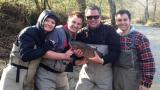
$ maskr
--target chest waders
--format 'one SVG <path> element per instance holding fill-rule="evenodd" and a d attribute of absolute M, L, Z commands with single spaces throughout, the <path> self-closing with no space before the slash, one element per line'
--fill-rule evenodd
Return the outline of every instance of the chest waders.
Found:
<path fill-rule="evenodd" d="M 52 50 L 56 52 L 62 53 L 66 52 L 69 48 L 70 47 L 66 47 L 63 45 L 68 44 L 70 43 L 68 42 L 72 40 L 69 39 L 71 39 L 71 35 L 70 37 L 69 32 L 67 32 L 63 26 L 58 26 L 50 35 L 47 39 L 50 40 L 54 41 L 56 45 L 54 46 L 57 46 L 53 48 L 56 50 Z M 65 70 L 66 68 L 69 63 L 69 62 L 62 60 L 55 60 L 45 59 L 41 61 L 40 66 L 41 67 L 47 70 L 48 71 L 49 71 L 53 73 L 60 73 L 65 72 Z M 53 36 L 57 36 L 58 37 L 53 37 Z M 60 37 L 62 38 L 59 38 Z"/>
<path fill-rule="evenodd" d="M 63 60 L 50 59 L 46 59 L 44 58 L 41 62 L 37 72 L 35 82 L 36 82 L 36 86 L 37 90 L 69 90 L 69 86 L 67 74 L 65 71 L 67 66 L 70 63 Z M 56 28 L 50 35 L 47 39 L 55 41 L 56 45 L 57 46 L 53 48 L 56 50 L 52 50 L 59 53 L 62 53 L 67 52 L 65 51 L 69 49 L 64 46 L 66 44 L 65 40 L 67 40 L 67 45 L 69 41 L 69 38 L 66 33 L 66 32 L 63 27 L 64 26 L 60 26 Z"/>
<path fill-rule="evenodd" d="M 115 63 L 113 73 L 114 90 L 139 90 L 140 80 L 139 64 L 137 54 L 137 50 L 135 48 L 134 44 L 134 40 L 132 40 L 131 49 L 129 50 L 121 50 L 121 52 L 119 60 Z"/>
<path fill-rule="evenodd" d="M 34 89 L 33 84 L 33 82 L 36 71 L 41 59 L 40 58 L 36 60 L 34 60 L 27 62 L 22 61 L 19 57 L 20 57 L 19 54 L 19 47 L 17 47 L 14 43 L 13 46 L 10 56 L 10 60 L 9 63 L 5 69 L 4 69 L 1 80 L 1 85 L 0 90 L 30 90 Z"/>
<path fill-rule="evenodd" d="M 96 64 L 92 62 L 90 62 L 84 65 L 83 66 L 80 72 L 79 80 L 78 82 L 75 90 L 112 90 L 112 71 L 111 64 L 106 64 L 104 65 L 100 64 Z M 92 44 L 89 46 L 94 47 L 100 52 L 104 54 L 103 55 L 107 54 L 108 52 L 108 46 L 106 45 L 95 45 L 93 44 L 92 46 Z"/>

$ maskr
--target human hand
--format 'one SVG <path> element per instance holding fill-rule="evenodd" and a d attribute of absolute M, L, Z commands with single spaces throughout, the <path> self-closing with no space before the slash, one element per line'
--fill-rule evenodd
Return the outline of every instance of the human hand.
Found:
<path fill-rule="evenodd" d="M 74 52 L 70 49 L 68 50 L 64 53 L 66 60 L 71 60 L 71 56 Z"/>
<path fill-rule="evenodd" d="M 99 64 L 103 64 L 104 62 L 105 61 L 101 58 L 100 57 L 97 53 L 95 50 L 94 54 L 95 52 L 95 56 L 88 59 L 95 63 Z"/>
<path fill-rule="evenodd" d="M 83 55 L 83 53 L 81 49 L 74 49 L 73 51 L 76 56 L 78 57 L 82 57 Z"/>
<path fill-rule="evenodd" d="M 140 85 L 139 88 L 139 90 L 148 90 L 150 89 L 142 85 Z"/>

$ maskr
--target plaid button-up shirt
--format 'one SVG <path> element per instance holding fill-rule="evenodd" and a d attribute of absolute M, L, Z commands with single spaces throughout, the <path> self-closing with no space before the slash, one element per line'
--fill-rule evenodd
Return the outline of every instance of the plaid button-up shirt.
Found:
<path fill-rule="evenodd" d="M 152 83 L 155 72 L 155 64 L 154 59 L 152 53 L 150 49 L 150 44 L 148 39 L 142 34 L 141 33 L 134 30 L 133 29 L 135 28 L 133 28 L 131 29 L 129 34 L 124 36 L 121 36 L 120 40 L 121 44 L 121 50 L 126 50 L 132 48 L 130 47 L 132 42 L 134 42 L 130 39 L 134 38 L 135 41 L 134 44 L 138 53 L 138 59 L 140 63 L 139 66 L 140 64 L 140 70 L 142 75 L 141 84 L 142 85 L 144 85 L 146 87 L 150 87 Z M 135 35 L 132 35 L 133 34 Z"/>

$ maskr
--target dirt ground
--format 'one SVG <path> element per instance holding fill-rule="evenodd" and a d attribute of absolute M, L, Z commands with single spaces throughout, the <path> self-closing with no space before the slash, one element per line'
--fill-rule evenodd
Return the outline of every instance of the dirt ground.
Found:
<path fill-rule="evenodd" d="M 12 46 L 12 44 L 14 41 L 16 37 L 17 36 L 7 36 L 5 37 L 1 37 L 0 40 L 0 77 L 1 75 L 2 70 L 6 65 L 7 63 L 9 58 L 9 54 Z"/>
<path fill-rule="evenodd" d="M 1 78 L 2 71 L 5 66 L 6 66 L 6 62 L 2 60 L 0 60 L 0 76 Z"/>

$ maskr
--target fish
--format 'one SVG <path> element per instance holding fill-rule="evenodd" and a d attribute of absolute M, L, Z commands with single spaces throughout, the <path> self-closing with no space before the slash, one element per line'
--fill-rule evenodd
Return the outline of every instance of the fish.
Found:
<path fill-rule="evenodd" d="M 101 53 L 94 48 L 91 47 L 87 44 L 83 42 L 77 41 L 71 41 L 70 44 L 71 49 L 74 49 L 72 50 L 76 49 L 80 49 L 83 53 L 83 55 L 82 56 L 88 59 L 91 58 L 93 58 L 95 56 L 95 52 L 97 52 L 97 53 L 101 58 L 102 54 L 103 53 Z"/>

